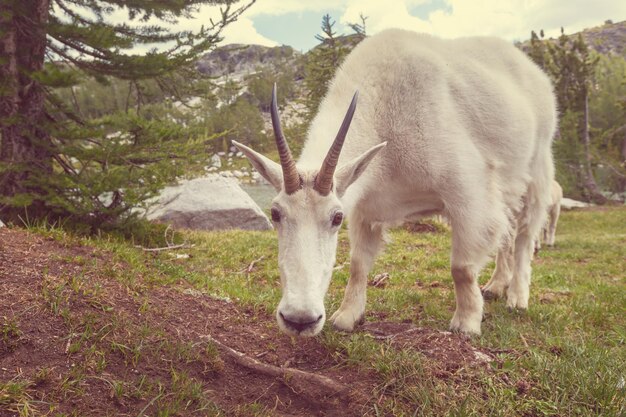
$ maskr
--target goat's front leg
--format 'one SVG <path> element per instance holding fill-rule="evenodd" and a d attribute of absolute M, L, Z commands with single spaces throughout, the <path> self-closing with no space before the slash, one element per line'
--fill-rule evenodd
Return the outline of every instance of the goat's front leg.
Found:
<path fill-rule="evenodd" d="M 489 255 L 506 236 L 509 231 L 510 222 L 507 209 L 502 205 L 500 199 L 492 197 L 488 195 L 472 194 L 465 199 L 466 204 L 461 207 L 451 206 L 452 235 L 451 272 L 454 281 L 456 304 L 456 309 L 450 324 L 451 330 L 471 334 L 480 334 L 484 303 L 477 277 L 481 269 L 488 259 Z M 509 279 L 508 272 L 510 260 L 507 255 L 509 248 L 502 248 L 499 254 L 499 270 L 488 287 L 488 291 L 500 292 Z M 485 211 L 485 203 L 493 208 L 491 212 Z"/>
<path fill-rule="evenodd" d="M 364 320 L 366 299 L 367 277 L 377 254 L 383 246 L 383 228 L 379 225 L 375 226 L 358 220 L 350 224 L 349 228 L 350 240 L 352 248 L 351 255 L 350 277 L 346 288 L 341 306 L 331 317 L 331 321 L 336 329 L 343 331 L 352 331 L 356 325 Z"/>
<path fill-rule="evenodd" d="M 483 301 L 477 279 L 477 273 L 469 266 L 460 267 L 452 266 L 452 274 L 455 286 L 456 310 L 450 324 L 451 330 L 471 334 L 480 334 L 483 311 Z"/>

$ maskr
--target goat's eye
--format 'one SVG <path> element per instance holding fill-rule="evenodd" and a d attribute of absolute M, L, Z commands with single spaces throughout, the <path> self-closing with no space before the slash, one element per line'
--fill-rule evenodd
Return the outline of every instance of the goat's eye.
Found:
<path fill-rule="evenodd" d="M 281 215 L 279 210 L 275 208 L 272 208 L 271 211 L 271 217 L 273 222 L 280 222 L 281 218 Z"/>
<path fill-rule="evenodd" d="M 334 226 L 340 226 L 343 220 L 343 213 L 339 212 L 338 212 L 333 215 L 332 224 Z"/>

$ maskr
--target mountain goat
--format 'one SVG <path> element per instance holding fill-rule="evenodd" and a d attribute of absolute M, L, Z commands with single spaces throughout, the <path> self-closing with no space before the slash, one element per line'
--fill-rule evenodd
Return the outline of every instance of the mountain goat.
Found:
<path fill-rule="evenodd" d="M 350 277 L 341 306 L 330 318 L 337 330 L 350 331 L 365 317 L 367 275 L 382 247 L 385 229 L 403 222 L 442 212 L 450 221 L 452 229 L 451 271 L 455 287 L 456 309 L 450 325 L 452 330 L 479 335 L 483 311 L 483 296 L 476 277 L 491 255 L 497 251 L 495 272 L 482 291 L 491 296 L 506 296 L 508 307 L 525 309 L 528 305 L 533 241 L 544 222 L 553 176 L 551 145 L 557 118 L 551 83 L 544 73 L 513 45 L 497 39 L 483 37 L 446 40 L 402 30 L 388 30 L 360 42 L 338 70 L 313 121 L 299 161 L 294 161 L 281 129 L 274 90 L 271 115 L 280 159 L 280 165 L 243 145 L 235 143 L 261 175 L 279 191 L 271 206 L 271 216 L 278 235 L 278 257 L 283 295 L 275 314 L 280 328 L 288 334 L 310 336 L 319 333 L 326 319 L 324 301 L 335 263 L 338 231 L 346 213 L 351 247 Z M 351 104 L 345 114 L 345 104 L 355 91 Z M 339 134 L 331 138 L 339 125 Z"/>

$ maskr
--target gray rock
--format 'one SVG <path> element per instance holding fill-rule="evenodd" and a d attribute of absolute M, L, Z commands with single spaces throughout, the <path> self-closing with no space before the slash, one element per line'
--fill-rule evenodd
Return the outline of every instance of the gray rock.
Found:
<path fill-rule="evenodd" d="M 210 160 L 211 161 L 211 165 L 212 167 L 221 168 L 222 164 L 220 156 L 217 154 L 213 154 Z"/>
<path fill-rule="evenodd" d="M 591 206 L 591 204 L 571 199 L 567 198 L 562 198 L 561 201 L 561 208 L 566 209 L 580 208 L 589 207 Z"/>
<path fill-rule="evenodd" d="M 6 227 L 5 226 L 5 225 L 0 219 L 0 228 Z"/>
<path fill-rule="evenodd" d="M 253 171 L 251 174 L 251 180 L 256 183 L 264 185 L 269 185 L 269 182 L 262 177 L 257 171 Z"/>
<path fill-rule="evenodd" d="M 199 230 L 222 230 L 226 229 L 267 230 L 272 228 L 271 224 L 266 216 L 249 195 L 242 190 L 235 179 L 227 178 L 217 175 L 210 175 L 206 177 L 181 182 L 178 186 L 166 187 L 161 193 L 156 204 L 148 211 L 147 218 L 154 221 L 169 223 L 176 228 Z"/>

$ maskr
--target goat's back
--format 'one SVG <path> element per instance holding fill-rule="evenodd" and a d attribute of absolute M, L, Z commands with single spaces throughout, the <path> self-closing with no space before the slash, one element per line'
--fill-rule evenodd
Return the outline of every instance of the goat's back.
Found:
<path fill-rule="evenodd" d="M 556 107 L 551 85 L 546 75 L 515 46 L 495 38 L 481 37 L 447 40 L 403 30 L 392 29 L 382 32 L 365 40 L 355 48 L 338 71 L 312 125 L 300 161 L 303 167 L 316 168 L 329 146 L 354 91 L 360 91 L 358 107 L 341 156 L 340 164 L 357 156 L 377 143 L 387 141 L 388 145 L 375 162 L 379 168 L 369 171 L 400 180 L 421 182 L 426 189 L 451 177 L 471 174 L 471 169 L 496 168 L 506 178 L 526 178 L 537 152 L 550 152 L 550 143 L 556 124 Z"/>

